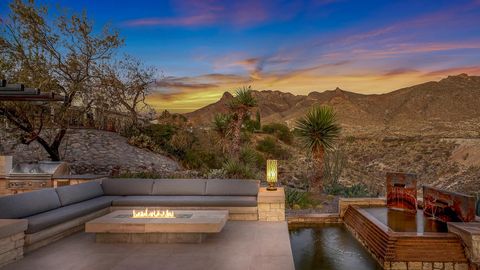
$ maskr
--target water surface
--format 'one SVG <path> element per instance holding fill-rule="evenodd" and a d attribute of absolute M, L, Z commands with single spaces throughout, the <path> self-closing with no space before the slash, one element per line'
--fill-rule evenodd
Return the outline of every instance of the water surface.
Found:
<path fill-rule="evenodd" d="M 370 208 L 363 208 L 378 220 L 389 227 L 391 229 L 396 232 L 415 232 L 419 234 L 423 234 L 425 232 L 448 232 L 448 228 L 446 223 L 440 222 L 433 219 L 429 217 L 424 216 L 423 211 L 419 209 L 416 213 L 410 213 L 402 211 L 396 210 L 391 210 L 384 207 L 374 207 Z"/>
<path fill-rule="evenodd" d="M 342 224 L 327 224 L 313 227 L 303 228 L 290 228 L 290 239 L 294 260 L 296 270 L 368 270 L 382 270 L 381 266 L 375 261 L 368 252 L 352 235 Z"/>

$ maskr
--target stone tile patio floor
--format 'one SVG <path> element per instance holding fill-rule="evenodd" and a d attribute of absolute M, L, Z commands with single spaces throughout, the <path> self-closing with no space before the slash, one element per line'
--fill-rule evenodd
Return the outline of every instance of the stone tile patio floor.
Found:
<path fill-rule="evenodd" d="M 17 270 L 26 269 L 47 269 L 52 270 L 59 269 L 84 270 L 110 269 L 114 270 L 127 269 L 160 269 L 169 270 L 206 269 L 213 270 L 258 269 L 293 270 L 294 266 L 288 231 L 287 222 L 235 221 L 229 221 L 221 233 L 209 235 L 202 244 L 102 244 L 94 242 L 94 235 L 81 232 L 66 238 L 26 255 L 22 260 L 5 266 L 2 270 L 13 269 Z"/>

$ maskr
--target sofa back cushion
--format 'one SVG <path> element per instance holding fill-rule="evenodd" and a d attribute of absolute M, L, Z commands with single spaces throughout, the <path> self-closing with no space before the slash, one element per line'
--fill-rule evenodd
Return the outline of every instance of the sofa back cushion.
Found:
<path fill-rule="evenodd" d="M 100 182 L 96 181 L 89 182 L 75 185 L 59 187 L 56 190 L 62 206 L 64 206 L 84 201 L 104 195 Z"/>
<path fill-rule="evenodd" d="M 60 200 L 54 188 L 40 190 L 2 197 L 0 197 L 0 219 L 13 219 L 22 218 L 30 216 L 51 210 L 61 207 Z"/>
<path fill-rule="evenodd" d="M 162 195 L 185 196 L 204 195 L 206 187 L 206 179 L 158 179 L 154 181 L 152 196 L 153 195 Z"/>
<path fill-rule="evenodd" d="M 252 180 L 230 179 L 208 179 L 207 182 L 205 195 L 228 196 L 257 196 L 259 188 L 259 180 Z"/>
<path fill-rule="evenodd" d="M 153 186 L 153 179 L 104 179 L 102 182 L 103 191 L 105 195 L 116 196 L 139 195 L 151 195 Z"/>

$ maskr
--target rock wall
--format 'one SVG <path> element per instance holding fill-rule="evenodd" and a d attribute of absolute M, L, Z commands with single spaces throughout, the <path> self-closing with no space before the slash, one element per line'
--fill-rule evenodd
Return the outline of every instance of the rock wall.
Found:
<path fill-rule="evenodd" d="M 63 160 L 69 163 L 74 174 L 80 174 L 92 173 L 97 174 L 116 174 L 128 172 L 145 172 L 143 171 L 162 173 L 167 173 L 179 170 L 180 166 L 177 162 L 165 156 L 129 145 L 126 138 L 116 133 L 91 129 L 72 129 L 67 134 L 62 143 L 60 151 Z M 28 145 L 19 144 L 15 145 L 13 140 L 3 137 L 1 141 L 3 152 L 2 154 L 13 155 L 13 163 L 37 161 L 42 160 L 48 160 L 48 156 L 41 146 L 35 142 Z"/>

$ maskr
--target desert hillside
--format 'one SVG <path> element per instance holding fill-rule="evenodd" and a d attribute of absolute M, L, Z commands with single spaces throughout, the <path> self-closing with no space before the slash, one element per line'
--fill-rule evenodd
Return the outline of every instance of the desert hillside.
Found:
<path fill-rule="evenodd" d="M 345 161 L 340 181 L 347 186 L 360 183 L 366 185 L 370 192 L 384 194 L 385 173 L 389 171 L 399 171 L 417 173 L 420 185 L 427 184 L 451 190 L 477 195 L 479 191 L 480 162 L 480 76 L 461 75 L 450 76 L 437 82 L 428 82 L 378 95 L 364 95 L 338 89 L 321 92 L 312 92 L 307 95 L 299 95 L 278 91 L 253 91 L 258 104 L 262 125 L 272 122 L 285 123 L 290 127 L 314 105 L 320 104 L 332 106 L 335 110 L 343 130 L 342 137 L 337 144 L 338 150 L 343 154 Z M 296 140 L 288 146 L 278 141 L 292 156 L 280 162 L 280 179 L 286 186 L 299 187 L 304 185 L 314 165 L 308 154 Z M 228 111 L 227 105 L 233 95 L 227 91 L 219 101 L 186 115 L 193 124 L 208 126 L 214 114 Z M 254 141 L 263 138 L 265 134 L 253 134 Z"/>
<path fill-rule="evenodd" d="M 67 133 L 67 137 L 63 142 L 61 146 L 61 152 L 63 156 L 63 161 L 68 162 L 74 174 L 99 174 L 112 175 L 128 173 L 151 172 L 167 175 L 182 168 L 175 160 L 166 156 L 133 146 L 129 144 L 126 138 L 117 133 L 91 129 L 72 129 Z M 0 130 L 0 153 L 4 153 L 8 155 L 12 155 L 15 163 L 28 162 L 34 162 L 40 160 L 48 160 L 48 156 L 41 146 L 36 142 L 29 145 L 20 144 L 13 138 L 6 136 Z"/>
<path fill-rule="evenodd" d="M 365 95 L 338 89 L 321 92 L 312 92 L 307 95 L 294 95 L 286 92 L 266 90 L 262 91 L 253 91 L 258 103 L 258 109 L 262 118 L 262 123 L 277 122 L 283 122 L 292 127 L 297 119 L 303 115 L 312 105 L 321 104 L 333 106 L 344 129 L 344 135 L 369 135 L 373 134 L 392 135 L 440 135 L 448 137 L 477 137 L 480 133 L 480 76 L 469 76 L 465 74 L 450 76 L 437 82 L 428 82 L 378 95 Z M 219 101 L 187 114 L 186 115 L 193 124 L 208 126 L 214 114 L 227 111 L 226 105 L 232 96 L 229 92 L 225 92 Z"/>

